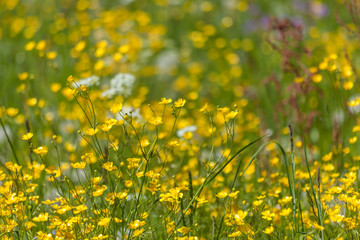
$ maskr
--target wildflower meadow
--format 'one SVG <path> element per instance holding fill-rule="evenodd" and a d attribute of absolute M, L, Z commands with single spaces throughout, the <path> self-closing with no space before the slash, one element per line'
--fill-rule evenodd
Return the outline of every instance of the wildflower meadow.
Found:
<path fill-rule="evenodd" d="M 360 0 L 142 0 L 0 0 L 0 239 L 49 240 L 151 239 L 157 240 L 284 239 L 330 239 L 335 240 L 360 239 L 360 83 Z"/>

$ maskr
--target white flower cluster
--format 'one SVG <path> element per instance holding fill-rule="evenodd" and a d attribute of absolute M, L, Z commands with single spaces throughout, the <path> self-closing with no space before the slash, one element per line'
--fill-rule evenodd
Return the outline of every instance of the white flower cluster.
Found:
<path fill-rule="evenodd" d="M 99 84 L 99 80 L 100 78 L 98 76 L 94 75 L 83 79 L 81 79 L 77 81 L 72 84 L 73 87 L 76 88 L 83 86 L 89 87 L 92 86 L 97 85 Z"/>
<path fill-rule="evenodd" d="M 110 80 L 110 88 L 102 93 L 101 96 L 104 97 L 110 98 L 115 96 L 116 95 L 120 95 L 126 97 L 128 97 L 132 92 L 135 81 L 135 77 L 131 74 L 129 74 L 119 73 Z"/>

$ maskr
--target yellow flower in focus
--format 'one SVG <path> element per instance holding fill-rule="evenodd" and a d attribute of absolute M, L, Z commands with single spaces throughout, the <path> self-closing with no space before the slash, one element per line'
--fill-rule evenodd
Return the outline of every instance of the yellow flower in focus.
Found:
<path fill-rule="evenodd" d="M 48 150 L 49 149 L 45 146 L 41 146 L 33 150 L 37 155 L 43 156 L 47 154 Z"/>
<path fill-rule="evenodd" d="M 21 137 L 22 140 L 26 140 L 26 141 L 31 139 L 33 137 L 33 133 L 29 132 L 25 134 Z"/>
<path fill-rule="evenodd" d="M 185 105 L 186 101 L 185 99 L 180 98 L 174 102 L 174 106 L 178 108 L 183 107 Z"/>
<path fill-rule="evenodd" d="M 116 166 L 113 166 L 113 162 L 108 162 L 102 165 L 102 167 L 108 171 L 110 172 L 111 171 L 118 169 Z"/>

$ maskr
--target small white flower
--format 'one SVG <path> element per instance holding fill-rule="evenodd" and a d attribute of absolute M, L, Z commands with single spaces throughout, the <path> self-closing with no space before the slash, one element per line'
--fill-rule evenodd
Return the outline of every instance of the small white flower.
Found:
<path fill-rule="evenodd" d="M 119 73 L 110 80 L 110 88 L 102 93 L 101 96 L 104 97 L 110 98 L 119 95 L 126 97 L 128 97 L 132 93 L 135 81 L 135 77 L 131 74 L 129 74 Z"/>
<path fill-rule="evenodd" d="M 99 83 L 99 79 L 100 79 L 98 76 L 94 75 L 92 76 L 91 76 L 87 78 L 81 79 L 77 81 L 72 84 L 73 87 L 76 88 L 83 86 L 90 87 L 96 85 L 100 84 Z"/>

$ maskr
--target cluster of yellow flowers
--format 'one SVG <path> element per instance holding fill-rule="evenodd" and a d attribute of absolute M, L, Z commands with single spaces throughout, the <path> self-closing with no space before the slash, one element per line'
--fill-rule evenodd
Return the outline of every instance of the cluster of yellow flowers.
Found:
<path fill-rule="evenodd" d="M 123 5 L 98 0 L 58 1 L 14 1 L 0 0 L 0 41 L 5 42 L 2 51 L 11 64 L 0 61 L 8 73 L 1 74 L 4 84 L 0 107 L 0 236 L 5 239 L 183 239 L 357 239 L 360 227 L 359 166 L 360 101 L 357 66 L 359 46 L 354 24 L 348 24 L 326 31 L 315 25 L 303 31 L 306 36 L 297 46 L 297 35 L 288 34 L 297 24 L 275 27 L 271 19 L 263 19 L 260 24 L 255 19 L 243 25 L 239 19 L 251 19 L 261 13 L 263 7 L 269 7 L 265 0 L 254 3 L 244 0 L 218 2 L 182 0 L 177 1 L 159 0 L 149 2 L 121 1 Z M 317 1 L 308 5 L 316 14 L 335 4 Z M 271 29 L 259 38 L 252 28 L 262 24 L 265 20 Z M 279 55 L 288 69 L 278 73 Z M 235 35 L 241 25 L 246 31 Z"/>

